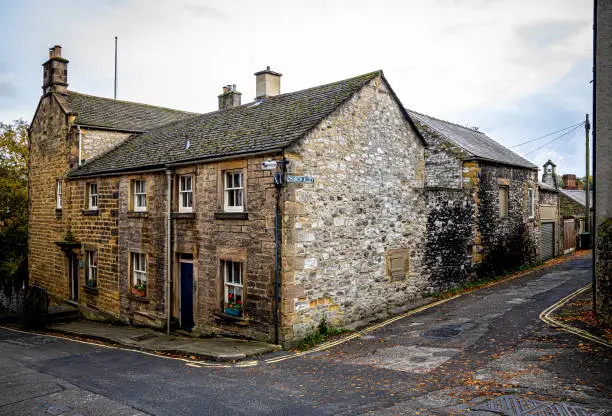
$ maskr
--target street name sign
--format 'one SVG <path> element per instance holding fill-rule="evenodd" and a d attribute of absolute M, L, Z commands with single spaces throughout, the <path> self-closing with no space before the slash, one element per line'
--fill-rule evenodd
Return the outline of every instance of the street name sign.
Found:
<path fill-rule="evenodd" d="M 299 176 L 287 175 L 286 179 L 287 183 L 308 183 L 313 184 L 315 181 L 313 177 L 305 176 Z"/>

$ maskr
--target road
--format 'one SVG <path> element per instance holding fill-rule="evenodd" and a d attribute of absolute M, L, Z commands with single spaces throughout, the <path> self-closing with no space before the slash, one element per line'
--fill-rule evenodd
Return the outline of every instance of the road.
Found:
<path fill-rule="evenodd" d="M 129 351 L 79 343 L 63 339 L 17 332 L 0 328 L 0 415 L 310 415 L 411 415 L 463 414 L 492 415 L 495 406 L 523 407 L 555 405 L 560 415 L 559 406 L 572 407 L 586 415 L 605 409 L 612 410 L 612 351 L 550 327 L 538 319 L 539 314 L 550 305 L 590 282 L 590 257 L 580 257 L 461 297 L 380 328 L 363 336 L 330 349 L 273 363 L 261 359 L 257 365 L 246 368 L 196 368 L 179 361 Z"/>

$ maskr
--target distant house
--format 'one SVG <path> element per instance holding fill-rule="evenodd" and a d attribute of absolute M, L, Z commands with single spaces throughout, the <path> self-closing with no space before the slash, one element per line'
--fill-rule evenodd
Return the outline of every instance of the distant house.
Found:
<path fill-rule="evenodd" d="M 559 195 L 560 211 L 561 220 L 564 225 L 562 233 L 562 241 L 565 243 L 563 248 L 565 253 L 573 251 L 580 246 L 579 236 L 585 231 L 586 190 L 573 189 L 559 189 L 560 193 Z M 593 192 L 590 190 L 590 200 L 593 201 Z M 591 217 L 591 230 L 592 228 L 592 215 Z M 590 210 L 592 213 L 593 209 L 591 206 Z"/>
<path fill-rule="evenodd" d="M 202 115 L 76 93 L 68 90 L 67 62 L 56 45 L 44 67 L 43 93 L 32 124 L 29 181 L 29 280 L 44 287 L 57 298 L 71 301 L 89 318 L 119 320 L 126 323 L 165 327 L 169 322 L 193 332 L 231 334 L 291 344 L 315 329 L 324 317 L 334 325 L 344 326 L 380 317 L 431 290 L 425 259 L 426 214 L 424 142 L 381 71 L 295 92 L 280 94 L 280 74 L 268 69 L 256 73 L 257 98 L 242 106 L 240 94 L 233 86 L 226 86 L 219 98 L 219 110 Z"/>
<path fill-rule="evenodd" d="M 533 262 L 541 256 L 539 192 L 536 166 L 498 143 L 482 132 L 409 110 L 409 114 L 428 144 L 426 151 L 426 180 L 428 212 L 426 253 L 425 260 L 430 271 L 432 282 L 439 287 L 452 287 L 475 276 L 497 273 Z"/>

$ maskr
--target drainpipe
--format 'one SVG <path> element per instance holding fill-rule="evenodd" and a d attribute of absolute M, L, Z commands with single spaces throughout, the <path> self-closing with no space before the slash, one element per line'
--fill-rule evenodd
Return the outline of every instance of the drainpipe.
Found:
<path fill-rule="evenodd" d="M 76 126 L 78 134 L 78 166 L 80 167 L 82 163 L 82 134 L 80 126 L 77 124 Z"/>
<path fill-rule="evenodd" d="M 279 345 L 279 312 L 280 290 L 280 241 L 279 232 L 280 224 L 280 203 L 281 189 L 285 178 L 287 160 L 284 157 L 280 167 L 281 168 L 280 172 L 276 172 L 274 178 L 274 182 L 276 189 L 275 225 L 275 295 L 274 318 L 275 344 Z"/>
<path fill-rule="evenodd" d="M 171 299 L 170 292 L 171 284 L 172 262 L 171 237 L 172 225 L 171 219 L 172 197 L 172 170 L 168 169 L 166 170 L 167 188 L 167 229 L 166 254 L 167 272 L 165 288 L 166 296 L 167 322 L 167 335 L 170 334 L 171 310 Z"/>

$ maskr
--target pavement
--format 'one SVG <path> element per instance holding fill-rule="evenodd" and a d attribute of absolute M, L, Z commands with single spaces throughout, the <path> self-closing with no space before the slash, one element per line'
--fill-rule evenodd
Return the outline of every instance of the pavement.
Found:
<path fill-rule="evenodd" d="M 185 356 L 189 356 L 197 360 L 222 361 L 237 361 L 258 356 L 279 350 L 280 346 L 259 341 L 222 337 L 197 338 L 189 336 L 172 333 L 168 335 L 162 332 L 149 328 L 113 325 L 84 320 L 73 321 L 49 326 L 49 330 L 76 337 L 105 341 L 128 348 L 155 353 L 175 354 Z"/>

